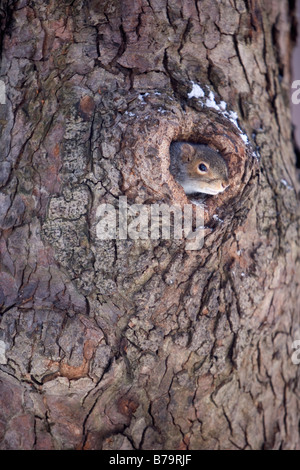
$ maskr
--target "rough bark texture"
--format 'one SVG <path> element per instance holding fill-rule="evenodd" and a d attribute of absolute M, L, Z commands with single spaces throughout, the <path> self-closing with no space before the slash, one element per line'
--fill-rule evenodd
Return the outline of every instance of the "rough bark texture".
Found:
<path fill-rule="evenodd" d="M 0 303 L 2 311 L 0 328 L 0 447 L 8 449 L 300 449 L 299 424 L 299 367 L 292 362 L 292 342 L 299 338 L 299 208 L 296 201 L 299 185 L 292 142 L 289 104 L 293 14 L 294 2 L 271 0 L 157 0 L 57 1 L 3 0 L 1 6 L 2 80 L 6 82 L 7 102 L 1 105 L 0 205 L 1 241 Z M 183 204 L 189 201 L 169 173 L 169 144 L 180 139 L 206 143 L 221 151 L 229 163 L 231 186 L 219 196 L 208 198 L 205 215 L 206 235 L 202 250 L 186 251 L 185 240 L 99 240 L 96 233 L 98 205 L 102 203 L 118 204 L 119 196 L 127 196 L 128 204 L 159 202 Z M 199 85 L 206 95 L 192 98 L 193 83 Z M 239 128 L 230 111 L 238 112 Z M 245 133 L 253 145 L 246 144 Z"/>

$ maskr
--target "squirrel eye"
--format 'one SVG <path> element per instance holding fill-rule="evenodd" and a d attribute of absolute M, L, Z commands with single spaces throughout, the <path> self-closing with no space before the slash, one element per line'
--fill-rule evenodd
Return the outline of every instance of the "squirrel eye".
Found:
<path fill-rule="evenodd" d="M 203 163 L 201 163 L 198 165 L 198 169 L 202 172 L 207 172 L 208 170 L 207 166 Z"/>

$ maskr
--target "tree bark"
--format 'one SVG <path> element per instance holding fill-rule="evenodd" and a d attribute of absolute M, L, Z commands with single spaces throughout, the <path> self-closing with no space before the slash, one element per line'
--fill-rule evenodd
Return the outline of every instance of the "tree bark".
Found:
<path fill-rule="evenodd" d="M 290 59 L 294 38 L 294 1 L 256 0 L 157 0 L 57 1 L 2 0 L 1 5 L 1 79 L 6 85 L 6 103 L 1 105 L 0 206 L 1 242 L 0 302 L 1 306 L 0 354 L 0 440 L 2 449 L 300 449 L 299 424 L 299 366 L 292 361 L 293 341 L 299 339 L 299 172 L 296 168 L 290 117 Z M 200 250 L 186 250 L 186 239 L 100 239 L 97 235 L 100 205 L 109 204 L 117 209 L 121 196 L 126 196 L 128 204 L 196 205 L 189 200 L 169 172 L 169 145 L 177 140 L 205 143 L 222 152 L 229 165 L 230 187 L 223 193 L 205 200 L 205 242 Z"/>

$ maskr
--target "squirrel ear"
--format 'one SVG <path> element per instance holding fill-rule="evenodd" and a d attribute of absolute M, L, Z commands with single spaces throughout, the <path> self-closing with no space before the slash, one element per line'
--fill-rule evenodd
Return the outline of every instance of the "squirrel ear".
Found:
<path fill-rule="evenodd" d="M 195 155 L 196 150 L 194 146 L 193 146 L 188 143 L 182 143 L 181 146 L 181 158 L 183 162 L 187 162 L 192 160 Z"/>

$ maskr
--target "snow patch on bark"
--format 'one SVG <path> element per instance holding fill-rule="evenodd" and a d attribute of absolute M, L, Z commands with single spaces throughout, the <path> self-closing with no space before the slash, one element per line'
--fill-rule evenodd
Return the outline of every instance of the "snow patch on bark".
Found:
<path fill-rule="evenodd" d="M 194 98 L 199 99 L 199 103 L 203 106 L 214 109 L 223 115 L 227 119 L 235 125 L 239 132 L 241 138 L 246 145 L 250 145 L 250 142 L 246 133 L 243 132 L 238 123 L 238 114 L 233 111 L 227 111 L 227 103 L 224 101 L 220 101 L 220 103 L 217 103 L 214 93 L 206 86 L 208 90 L 208 95 L 205 99 L 205 93 L 203 89 L 200 85 L 192 81 L 192 90 L 188 94 L 188 99 Z M 259 155 L 256 151 L 252 150 L 252 156 L 258 159 Z"/>

